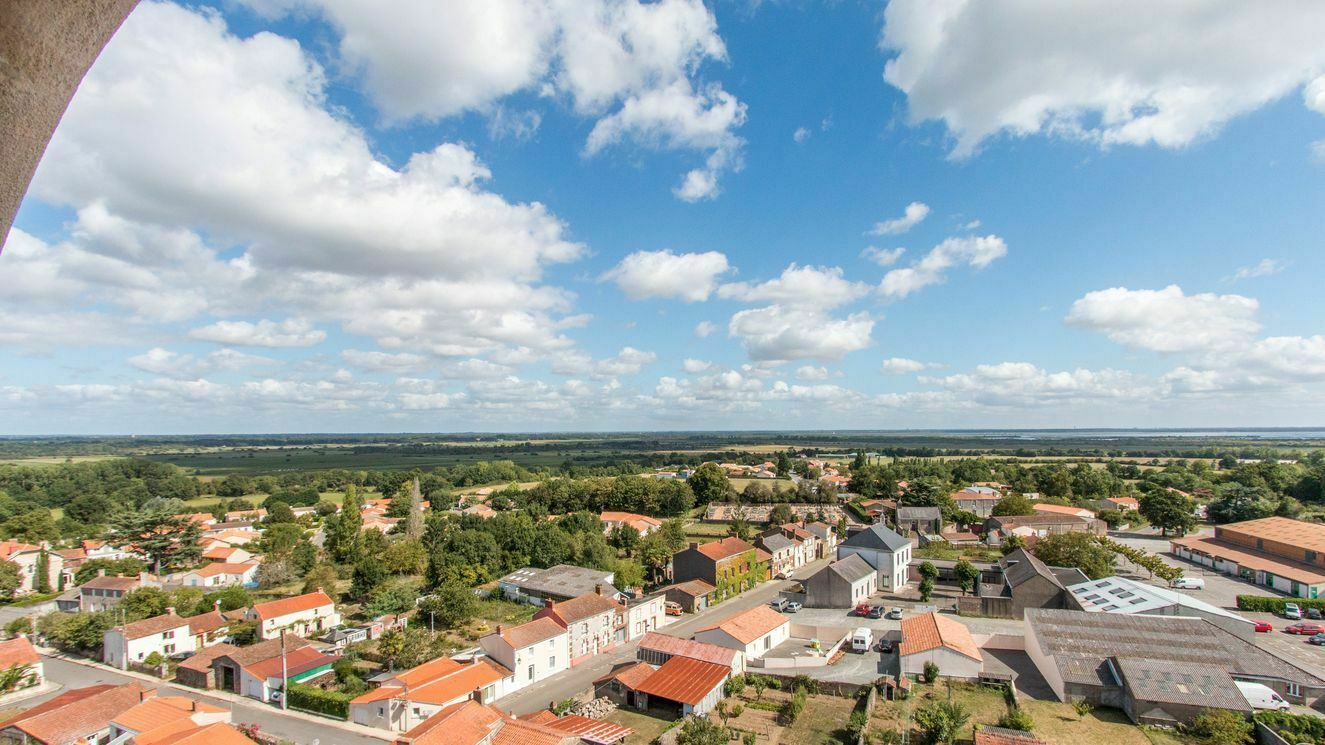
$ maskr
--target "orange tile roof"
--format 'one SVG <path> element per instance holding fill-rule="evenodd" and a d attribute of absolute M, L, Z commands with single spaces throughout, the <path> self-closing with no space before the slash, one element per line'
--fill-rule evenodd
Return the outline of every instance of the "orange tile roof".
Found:
<path fill-rule="evenodd" d="M 640 640 L 638 648 L 654 651 L 671 656 L 681 656 L 724 665 L 731 667 L 737 652 L 729 648 L 707 643 L 685 639 L 656 632 L 648 632 Z"/>
<path fill-rule="evenodd" d="M 614 613 L 621 607 L 617 602 L 597 592 L 590 592 L 565 601 L 555 602 L 536 613 L 535 618 L 551 618 L 564 627 L 572 623 L 601 614 Z"/>
<path fill-rule="evenodd" d="M 141 702 L 143 697 L 154 695 L 155 691 L 144 688 L 135 682 L 119 686 L 104 684 L 69 690 L 0 723 L 0 730 L 14 727 L 42 743 L 63 743 L 74 742 L 88 733 L 103 729 L 111 719 Z"/>
<path fill-rule="evenodd" d="M 471 700 L 467 700 L 444 708 L 395 740 L 396 743 L 408 743 L 412 745 L 474 745 L 491 736 L 505 721 L 503 714 L 494 708 Z"/>
<path fill-rule="evenodd" d="M 631 689 L 635 689 L 654 672 L 657 668 L 645 662 L 636 662 L 625 664 L 607 675 L 595 681 L 595 685 L 615 680 Z"/>
<path fill-rule="evenodd" d="M 40 661 L 38 655 L 27 637 L 20 637 L 0 642 L 0 670 L 5 670 L 15 666 L 27 664 L 34 664 Z"/>
<path fill-rule="evenodd" d="M 507 718 L 492 740 L 492 745 L 578 745 L 582 742 L 581 738 L 538 724 Z"/>
<path fill-rule="evenodd" d="M 319 590 L 314 592 L 294 597 L 282 599 L 254 605 L 253 610 L 260 619 L 265 621 L 291 614 L 310 610 L 334 604 L 330 597 L 323 591 Z"/>
<path fill-rule="evenodd" d="M 519 626 L 501 631 L 500 636 L 515 649 L 520 649 L 553 637 L 567 633 L 565 629 L 555 621 L 545 617 L 528 622 Z"/>
<path fill-rule="evenodd" d="M 1304 549 L 1325 553 L 1325 525 L 1297 520 L 1284 517 L 1268 517 L 1260 519 L 1227 524 L 1218 527 L 1216 531 L 1238 534 L 1280 542 Z"/>
<path fill-rule="evenodd" d="M 1170 540 L 1171 545 L 1183 547 L 1201 552 L 1233 562 L 1250 569 L 1264 571 L 1292 580 L 1308 584 L 1317 584 L 1325 581 L 1325 571 L 1313 566 L 1269 556 L 1265 554 L 1253 552 L 1246 547 L 1213 539 L 1193 536 Z"/>
<path fill-rule="evenodd" d="M 241 576 L 252 570 L 257 565 L 251 564 L 230 563 L 222 562 L 213 562 L 189 573 L 205 578 L 221 575 Z"/>
<path fill-rule="evenodd" d="M 179 664 L 179 668 L 200 672 L 207 672 L 211 670 L 213 661 L 219 657 L 238 651 L 239 647 L 226 643 L 222 643 L 202 649 Z"/>
<path fill-rule="evenodd" d="M 195 635 L 215 630 L 228 625 L 229 621 L 219 610 L 215 610 L 187 618 L 190 633 Z"/>
<path fill-rule="evenodd" d="M 460 663 L 450 657 L 442 656 L 426 662 L 408 670 L 395 674 L 394 678 L 406 687 L 418 686 L 430 682 L 443 676 L 451 674 L 460 668 Z"/>
<path fill-rule="evenodd" d="M 188 626 L 190 621 L 173 613 L 168 613 L 161 615 L 127 624 L 119 628 L 122 632 L 126 640 L 135 640 L 161 633 L 170 630 Z"/>
<path fill-rule="evenodd" d="M 969 631 L 962 623 L 932 612 L 923 615 L 906 618 L 901 623 L 902 640 L 898 653 L 903 656 L 925 652 L 942 647 L 976 660 L 982 660 L 983 658 Z"/>
<path fill-rule="evenodd" d="M 766 605 L 759 605 L 742 612 L 723 621 L 698 630 L 705 631 L 720 629 L 743 644 L 748 644 L 789 622 L 787 618 Z"/>
<path fill-rule="evenodd" d="M 337 658 L 323 653 L 313 646 L 308 646 L 291 651 L 287 650 L 285 657 L 285 670 L 290 675 L 296 675 L 320 666 L 333 663 Z M 244 666 L 244 670 L 254 677 L 260 680 L 282 676 L 282 657 L 278 655 Z"/>
<path fill-rule="evenodd" d="M 582 740 L 594 743 L 613 743 L 623 740 L 635 730 L 612 722 L 596 720 L 583 716 L 571 714 L 559 717 L 553 714 L 550 719 L 545 717 L 537 723 L 548 728 L 576 736 Z M 552 713 L 544 710 L 548 715 Z"/>
<path fill-rule="evenodd" d="M 699 703 L 712 692 L 715 687 L 721 686 L 731 673 L 730 667 L 685 657 L 672 657 L 639 685 L 637 690 L 646 694 L 677 702 L 694 705 Z"/>
<path fill-rule="evenodd" d="M 714 561 L 720 561 L 745 552 L 755 550 L 754 546 L 734 536 L 699 545 L 696 550 Z"/>
<path fill-rule="evenodd" d="M 228 710 L 180 696 L 157 696 L 136 705 L 114 717 L 110 720 L 122 728 L 141 733 L 146 733 L 181 720 L 188 720 L 195 713 L 221 713 Z"/>
<path fill-rule="evenodd" d="M 244 550 L 217 542 L 205 550 L 202 554 L 202 558 L 223 560 L 227 559 L 234 554 Z"/>
<path fill-rule="evenodd" d="M 351 705 L 358 704 L 365 704 L 394 698 L 405 691 L 405 687 L 392 685 L 383 685 L 368 691 L 356 697 L 349 702 Z"/>
<path fill-rule="evenodd" d="M 7 560 L 13 555 L 18 553 L 39 550 L 39 547 L 34 545 L 12 540 L 4 540 L 0 542 L 0 560 Z"/>
<path fill-rule="evenodd" d="M 1084 512 L 1093 516 L 1094 512 L 1087 509 L 1073 506 L 1038 503 L 1032 506 L 1035 512 L 1045 514 L 1054 514 L 1082 516 Z"/>
<path fill-rule="evenodd" d="M 233 726 L 223 722 L 219 722 L 175 733 L 160 739 L 153 739 L 151 745 L 253 745 L 253 741 L 246 736 Z M 150 745 L 138 737 L 135 741 L 136 745 Z"/>
<path fill-rule="evenodd" d="M 470 694 L 477 689 L 485 688 L 511 675 L 511 671 L 485 659 L 461 667 L 461 669 L 446 677 L 405 692 L 402 697 L 408 700 L 434 704 L 445 704 Z"/>

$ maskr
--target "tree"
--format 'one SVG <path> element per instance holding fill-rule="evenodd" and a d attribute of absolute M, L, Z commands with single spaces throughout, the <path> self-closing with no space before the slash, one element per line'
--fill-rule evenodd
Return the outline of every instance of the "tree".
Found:
<path fill-rule="evenodd" d="M 1084 532 L 1072 532 L 1047 536 L 1038 540 L 1033 552 L 1036 557 L 1046 564 L 1053 566 L 1079 568 L 1091 579 L 1098 579 L 1113 575 L 1114 553 L 1098 541 L 1094 535 Z"/>
<path fill-rule="evenodd" d="M 469 622 L 478 614 L 480 607 L 479 599 L 470 588 L 454 583 L 447 583 L 438 588 L 430 595 L 419 602 L 419 618 L 428 618 L 430 626 L 437 625 L 445 629 L 455 629 Z"/>
<path fill-rule="evenodd" d="M 933 579 L 925 577 L 920 582 L 918 586 L 921 602 L 928 603 L 932 596 L 935 584 Z"/>
<path fill-rule="evenodd" d="M 146 569 L 146 565 L 139 559 L 132 557 L 117 560 L 105 559 L 91 559 L 81 565 L 75 575 L 74 582 L 81 585 L 104 570 L 105 574 L 109 576 L 135 576 Z"/>
<path fill-rule="evenodd" d="M 1187 731 L 1209 745 L 1242 745 L 1253 742 L 1253 725 L 1242 714 L 1226 709 L 1206 709 L 1190 723 Z"/>
<path fill-rule="evenodd" d="M 625 553 L 625 555 L 630 556 L 640 541 L 641 536 L 635 528 L 629 525 L 620 525 L 613 529 L 609 535 L 608 540 L 609 544 Z"/>
<path fill-rule="evenodd" d="M 668 546 L 666 536 L 660 531 L 655 531 L 641 539 L 637 552 L 637 556 L 644 566 L 648 568 L 656 585 L 660 573 L 671 559 L 673 555 Z"/>
<path fill-rule="evenodd" d="M 1020 494 L 1013 493 L 1005 496 L 995 504 L 990 513 L 994 516 L 1021 516 L 1034 514 L 1034 505 L 1032 501 Z"/>
<path fill-rule="evenodd" d="M 127 620 L 136 620 L 154 617 L 164 613 L 170 602 L 170 597 L 164 590 L 154 587 L 141 587 L 125 594 L 119 606 Z"/>
<path fill-rule="evenodd" d="M 304 540 L 304 530 L 298 524 L 278 522 L 265 527 L 261 539 L 262 552 L 267 559 L 289 557 L 299 545 L 309 545 Z"/>
<path fill-rule="evenodd" d="M 198 604 L 197 613 L 209 612 L 218 608 L 222 611 L 231 611 L 249 607 L 253 604 L 252 599 L 246 589 L 236 585 L 217 592 L 206 594 Z"/>
<path fill-rule="evenodd" d="M 366 599 L 387 579 L 387 571 L 380 559 L 372 555 L 364 555 L 356 562 L 349 592 L 352 597 L 360 599 Z"/>
<path fill-rule="evenodd" d="M 127 547 L 137 553 L 147 555 L 157 573 L 195 563 L 201 558 L 201 548 L 198 543 L 199 525 L 183 515 L 178 517 L 164 511 L 130 511 L 117 516 L 108 537 L 109 542 Z"/>
<path fill-rule="evenodd" d="M 283 501 L 274 501 L 268 508 L 268 513 L 264 521 L 268 525 L 283 524 L 292 524 L 297 522 L 297 518 L 289 504 Z"/>
<path fill-rule="evenodd" d="M 775 461 L 775 472 L 778 478 L 787 478 L 791 471 L 792 464 L 791 459 L 785 451 L 779 452 Z"/>
<path fill-rule="evenodd" d="M 1160 527 L 1164 536 L 1171 530 L 1184 533 L 1195 525 L 1192 500 L 1184 495 L 1168 489 L 1160 489 L 1141 496 L 1139 500 L 1139 513 L 1154 526 Z"/>
<path fill-rule="evenodd" d="M 411 668 L 441 654 L 444 650 L 428 631 L 413 627 L 409 627 L 403 630 L 391 629 L 383 633 L 379 640 L 378 652 L 388 664 L 391 670 Z"/>
<path fill-rule="evenodd" d="M 388 572 L 399 575 L 408 574 L 421 574 L 426 570 L 427 562 L 427 550 L 420 541 L 406 538 L 391 544 L 382 555 L 382 562 Z"/>
<path fill-rule="evenodd" d="M 786 503 L 777 503 L 770 512 L 769 519 L 770 525 L 782 525 L 788 523 L 795 522 L 796 516 L 791 507 Z"/>
<path fill-rule="evenodd" d="M 725 728 L 706 718 L 701 718 L 693 715 L 686 717 L 675 740 L 676 745 L 729 745 L 730 739 L 728 732 Z"/>
<path fill-rule="evenodd" d="M 1004 537 L 1001 549 L 1003 555 L 1007 555 L 1018 549 L 1025 549 L 1027 544 L 1025 540 L 1021 535 L 1011 534 Z"/>
<path fill-rule="evenodd" d="M 421 538 L 424 530 L 424 516 L 422 504 L 422 497 L 419 477 L 415 476 L 412 482 L 410 493 L 409 510 L 405 520 L 405 534 L 409 539 L 417 540 Z"/>
<path fill-rule="evenodd" d="M 918 571 L 922 578 L 934 580 L 939 576 L 939 571 L 933 563 L 928 561 L 923 561 L 919 567 Z"/>
<path fill-rule="evenodd" d="M 326 520 L 324 547 L 337 562 L 350 562 L 359 554 L 362 525 L 362 504 L 356 488 L 352 484 L 347 486 L 341 511 L 337 515 Z"/>
<path fill-rule="evenodd" d="M 976 567 L 968 560 L 962 559 L 955 564 L 953 570 L 959 585 L 963 593 L 977 589 L 978 584 L 981 574 L 980 570 Z"/>
<path fill-rule="evenodd" d="M 8 599 L 12 599 L 22 585 L 21 571 L 16 563 L 6 560 L 0 560 L 0 598 Z"/>
<path fill-rule="evenodd" d="M 703 464 L 691 475 L 687 481 L 697 500 L 702 504 L 726 500 L 731 488 L 726 472 L 718 464 L 710 462 Z"/>
<path fill-rule="evenodd" d="M 644 567 L 638 562 L 626 559 L 617 559 L 613 564 L 615 586 L 622 588 L 642 587 L 644 583 Z"/>
<path fill-rule="evenodd" d="M 417 590 L 411 585 L 405 582 L 396 581 L 390 584 L 383 585 L 374 590 L 369 600 L 363 607 L 363 613 L 370 618 L 374 618 L 389 614 L 396 614 L 403 613 L 416 607 L 418 596 Z"/>
<path fill-rule="evenodd" d="M 1208 505 L 1207 513 L 1210 519 L 1217 524 L 1223 524 L 1263 518 L 1273 515 L 1276 505 L 1268 499 L 1266 489 L 1248 487 L 1237 484 L 1230 484 L 1220 490 L 1220 496 Z M 1142 514 L 1145 515 L 1145 502 L 1142 501 Z"/>
<path fill-rule="evenodd" d="M 946 701 L 941 701 L 917 709 L 914 714 L 915 721 L 929 742 L 947 744 L 953 743 L 970 719 L 969 713 L 962 704 Z"/>
<path fill-rule="evenodd" d="M 38 508 L 9 518 L 0 526 L 0 530 L 6 538 L 29 543 L 37 543 L 59 539 L 60 534 L 50 511 L 43 508 Z"/>
<path fill-rule="evenodd" d="M 335 568 L 326 564 L 319 564 L 311 569 L 305 576 L 302 592 L 306 594 L 321 589 L 329 593 L 334 593 L 339 577 Z"/>
<path fill-rule="evenodd" d="M 34 581 L 34 589 L 36 593 L 46 594 L 52 592 L 52 587 L 50 581 L 50 559 L 48 551 L 43 548 L 39 553 L 38 561 L 36 562 L 33 581 Z"/>

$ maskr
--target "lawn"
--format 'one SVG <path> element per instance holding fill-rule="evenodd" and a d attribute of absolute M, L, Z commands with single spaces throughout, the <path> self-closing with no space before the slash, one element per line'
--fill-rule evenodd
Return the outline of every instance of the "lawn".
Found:
<path fill-rule="evenodd" d="M 633 729 L 634 733 L 628 736 L 625 742 L 629 745 L 652 743 L 668 729 L 672 726 L 672 721 L 648 715 L 626 708 L 619 708 L 603 719 Z"/>
<path fill-rule="evenodd" d="M 807 698 L 806 706 L 795 722 L 784 730 L 782 742 L 797 745 L 835 745 L 839 743 L 854 743 L 845 732 L 845 727 L 857 702 L 855 699 L 824 695 L 812 695 Z"/>
<path fill-rule="evenodd" d="M 1074 745 L 1078 743 L 1108 743 L 1112 745 L 1175 745 L 1189 741 L 1174 734 L 1155 730 L 1145 730 L 1134 726 L 1120 710 L 1100 708 L 1080 718 L 1070 705 L 1057 702 L 1023 699 L 1021 705 L 1034 721 L 1034 734 L 1054 745 Z M 954 682 L 950 688 L 946 685 L 930 686 L 919 684 L 913 689 L 913 699 L 903 702 L 880 701 L 874 712 L 871 722 L 872 729 L 900 731 L 902 721 L 912 715 L 915 709 L 951 696 L 952 700 L 963 705 L 970 714 L 970 724 L 995 725 L 1006 711 L 1002 694 L 998 689 Z"/>

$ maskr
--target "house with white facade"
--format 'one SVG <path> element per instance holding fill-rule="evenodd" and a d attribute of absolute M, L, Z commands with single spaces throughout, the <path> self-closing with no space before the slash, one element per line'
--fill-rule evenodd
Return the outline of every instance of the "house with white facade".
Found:
<path fill-rule="evenodd" d="M 60 554 L 41 546 L 10 540 L 0 541 L 0 560 L 8 561 L 18 566 L 20 584 L 16 591 L 19 595 L 34 592 L 40 584 L 38 577 L 44 556 L 46 564 L 45 570 L 48 584 L 51 589 L 59 586 L 59 578 L 63 569 L 64 557 Z"/>
<path fill-rule="evenodd" d="M 280 654 L 243 666 L 240 670 L 239 686 L 241 694 L 265 702 L 274 701 L 272 693 L 283 690 L 283 681 L 287 679 L 293 683 L 308 683 L 323 676 L 332 675 L 332 667 L 338 658 L 321 651 L 312 645 L 286 652 L 283 664 Z"/>
<path fill-rule="evenodd" d="M 502 682 L 514 674 L 487 656 L 479 655 L 465 659 L 440 657 L 408 670 L 390 675 L 375 688 L 351 700 L 349 704 L 350 720 L 358 724 L 399 732 L 404 732 L 418 725 L 444 708 L 471 699 L 481 703 L 490 703 L 503 695 Z"/>
<path fill-rule="evenodd" d="M 214 562 L 192 570 L 171 575 L 172 580 L 184 586 L 206 588 L 224 588 L 237 585 L 254 585 L 257 580 L 256 575 L 260 565 L 253 563 L 230 563 Z"/>
<path fill-rule="evenodd" d="M 665 612 L 666 593 L 658 592 L 654 594 L 638 598 L 629 598 L 618 604 L 617 639 L 618 643 L 637 639 L 665 624 L 666 617 Z"/>
<path fill-rule="evenodd" d="M 614 647 L 618 642 L 616 630 L 618 612 L 621 608 L 617 602 L 599 591 L 595 591 L 569 600 L 557 602 L 550 598 L 546 599 L 544 608 L 535 614 L 534 619 L 549 618 L 566 630 L 572 666 Z"/>
<path fill-rule="evenodd" d="M 536 619 L 516 627 L 498 626 L 496 632 L 480 638 L 479 643 L 482 650 L 495 661 L 512 672 L 512 677 L 502 682 L 506 693 L 510 693 L 569 669 L 570 665 L 569 637 L 565 628 L 551 618 Z"/>
<path fill-rule="evenodd" d="M 693 635 L 696 641 L 717 645 L 742 652 L 746 659 L 758 659 L 778 645 L 790 638 L 790 623 L 786 617 L 765 605 L 759 605 L 699 631 Z"/>
<path fill-rule="evenodd" d="M 605 511 L 600 514 L 600 520 L 603 525 L 605 533 L 609 533 L 619 527 L 626 526 L 633 528 L 643 537 L 661 527 L 661 521 L 655 518 L 628 512 L 610 511 Z"/>
<path fill-rule="evenodd" d="M 901 622 L 901 642 L 898 649 L 901 670 L 904 675 L 922 676 L 926 663 L 935 663 L 943 677 L 970 680 L 978 679 L 983 669 L 983 656 L 967 627 L 959 621 L 932 612 L 907 618 Z"/>
<path fill-rule="evenodd" d="M 261 640 L 278 638 L 283 631 L 303 637 L 313 636 L 341 623 L 341 617 L 335 607 L 334 601 L 320 589 L 315 592 L 254 605 L 246 612 L 245 620 L 258 622 L 257 637 Z"/>
<path fill-rule="evenodd" d="M 858 555 L 878 573 L 877 589 L 882 591 L 897 592 L 908 584 L 908 569 L 912 552 L 912 542 L 882 524 L 875 524 L 849 537 L 837 547 L 837 558 L 841 560 L 853 555 Z"/>
<path fill-rule="evenodd" d="M 195 637 L 191 634 L 189 619 L 176 615 L 173 608 L 168 608 L 166 614 L 107 629 L 103 636 L 103 662 L 123 670 L 131 664 L 143 664 L 154 653 L 163 658 L 175 654 L 196 651 Z"/>
<path fill-rule="evenodd" d="M 755 545 L 770 554 L 770 576 L 775 578 L 789 576 L 792 571 L 804 564 L 804 556 L 800 542 L 788 536 L 780 530 L 774 530 L 758 536 L 755 541 Z"/>

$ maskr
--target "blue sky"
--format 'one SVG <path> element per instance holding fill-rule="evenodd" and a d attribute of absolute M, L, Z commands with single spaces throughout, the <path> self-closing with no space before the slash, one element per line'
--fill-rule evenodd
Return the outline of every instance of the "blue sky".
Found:
<path fill-rule="evenodd" d="M 215 4 L 142 3 L 94 66 L 53 139 L 0 258 L 0 416 L 5 434 L 86 433 L 1318 425 L 1325 413 L 1325 312 L 1317 282 L 1325 263 L 1325 11 L 1318 7 L 1120 10 L 1105 3 L 861 3 L 510 0 L 441 4 L 402 0 L 383 13 L 349 0 L 249 0 Z"/>

